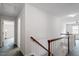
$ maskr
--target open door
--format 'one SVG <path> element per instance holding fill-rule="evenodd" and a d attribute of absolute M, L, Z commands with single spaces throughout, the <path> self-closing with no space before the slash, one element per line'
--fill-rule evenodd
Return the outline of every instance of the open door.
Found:
<path fill-rule="evenodd" d="M 2 47 L 9 47 L 9 48 L 13 46 L 14 46 L 14 21 L 4 20 L 2 20 L 2 38 L 1 36 L 2 43 Z"/>

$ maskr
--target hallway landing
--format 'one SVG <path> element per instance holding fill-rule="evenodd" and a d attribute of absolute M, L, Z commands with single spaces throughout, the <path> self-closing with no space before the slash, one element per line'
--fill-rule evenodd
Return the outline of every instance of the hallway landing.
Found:
<path fill-rule="evenodd" d="M 23 56 L 21 52 L 20 53 L 20 49 L 18 47 L 14 46 L 14 42 L 13 38 L 9 38 L 11 39 L 6 39 L 4 43 L 5 43 L 4 46 L 5 47 L 0 48 L 0 56 Z"/>
<path fill-rule="evenodd" d="M 76 44 L 75 48 L 71 51 L 70 52 L 68 56 L 79 56 L 79 40 L 76 40 Z"/>

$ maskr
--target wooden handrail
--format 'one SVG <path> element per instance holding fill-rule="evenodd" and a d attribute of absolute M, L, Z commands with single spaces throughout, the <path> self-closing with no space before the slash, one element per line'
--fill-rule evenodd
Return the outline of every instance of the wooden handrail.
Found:
<path fill-rule="evenodd" d="M 34 41 L 44 49 L 48 52 L 53 55 L 52 52 L 51 52 L 39 42 L 33 37 L 31 36 L 30 38 Z"/>
<path fill-rule="evenodd" d="M 50 48 L 50 43 L 64 38 L 66 37 L 61 37 L 59 38 L 48 40 L 48 47 L 49 53 L 48 51 L 48 56 L 50 56 L 50 51 L 51 53 Z M 68 36 L 67 40 L 68 38 L 68 55 L 69 53 L 69 49 L 70 45 L 69 44 L 69 35 L 70 35 L 72 34 L 67 34 Z"/>
<path fill-rule="evenodd" d="M 60 37 L 58 38 L 47 40 L 50 41 L 50 42 L 59 40 L 63 38 L 66 38 L 64 37 Z M 65 34 L 63 33 L 60 35 L 69 35 L 67 36 L 72 35 L 74 34 L 68 34 L 70 33 Z"/>
<path fill-rule="evenodd" d="M 50 42 L 59 40 L 64 38 L 66 37 L 59 37 L 61 38 L 57 38 L 48 40 L 49 42 L 50 40 Z"/>
<path fill-rule="evenodd" d="M 48 40 L 48 49 L 45 47 L 33 37 L 31 36 L 30 38 L 39 45 L 48 52 L 48 56 L 50 56 L 51 53 L 53 55 L 51 51 L 50 50 L 50 43 L 64 38 L 66 37 L 55 38 L 55 39 Z M 69 34 L 68 36 L 68 54 L 69 52 Z"/>
<path fill-rule="evenodd" d="M 48 49 L 49 53 L 48 51 L 48 56 L 50 56 L 51 52 L 50 54 L 51 50 L 50 52 L 50 43 L 64 38 L 66 37 L 59 37 L 61 38 L 57 38 L 49 40 L 48 41 Z"/>

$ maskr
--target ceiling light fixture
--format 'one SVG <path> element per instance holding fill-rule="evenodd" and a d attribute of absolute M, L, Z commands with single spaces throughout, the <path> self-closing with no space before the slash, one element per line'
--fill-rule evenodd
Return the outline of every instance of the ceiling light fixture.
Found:
<path fill-rule="evenodd" d="M 71 14 L 69 15 L 67 16 L 69 17 L 74 17 L 78 14 Z"/>

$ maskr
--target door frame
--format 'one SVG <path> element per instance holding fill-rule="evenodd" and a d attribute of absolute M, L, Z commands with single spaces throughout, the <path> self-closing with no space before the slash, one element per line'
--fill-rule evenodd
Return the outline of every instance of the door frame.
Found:
<path fill-rule="evenodd" d="M 5 40 L 4 35 L 4 21 L 13 21 L 14 23 L 14 44 L 15 42 L 15 22 L 13 20 L 9 20 L 1 19 L 1 43 L 2 43 L 1 47 L 5 46 L 4 45 L 4 38 Z"/>

